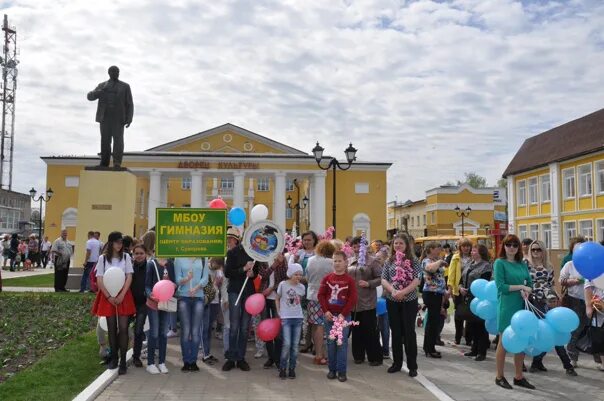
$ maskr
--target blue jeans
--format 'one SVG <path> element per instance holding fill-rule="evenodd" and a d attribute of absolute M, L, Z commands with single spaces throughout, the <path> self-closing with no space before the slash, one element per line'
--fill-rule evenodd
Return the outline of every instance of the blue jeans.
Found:
<path fill-rule="evenodd" d="M 81 279 L 80 288 L 80 292 L 82 292 L 90 290 L 89 280 L 89 276 L 93 266 L 94 266 L 95 262 L 87 262 L 84 268 L 84 270 Z"/>
<path fill-rule="evenodd" d="M 166 327 L 166 333 L 170 330 L 177 332 L 177 324 L 178 312 L 168 312 L 168 323 Z"/>
<path fill-rule="evenodd" d="M 159 364 L 165 363 L 167 344 L 166 329 L 168 321 L 168 313 L 164 311 L 155 310 L 148 308 L 149 327 L 148 346 L 148 365 L 155 365 L 155 353 L 156 349 L 159 349 Z"/>
<path fill-rule="evenodd" d="M 183 361 L 186 365 L 196 363 L 198 355 L 201 338 L 201 327 L 204 311 L 204 302 L 202 297 L 182 297 L 178 299 L 178 312 L 181 324 L 181 332 L 180 341 Z"/>
<path fill-rule="evenodd" d="M 336 340 L 329 339 L 329 334 L 334 322 L 326 320 L 324 325 L 327 338 L 328 363 L 329 371 L 340 373 L 346 373 L 347 369 L 348 340 L 350 327 L 345 327 L 342 332 L 343 334 L 342 344 L 341 346 L 337 344 Z M 351 320 L 350 316 L 346 316 L 346 322 Z"/>
<path fill-rule="evenodd" d="M 298 346 L 302 329 L 303 318 L 286 318 L 281 320 L 282 326 L 282 336 L 283 340 L 280 359 L 280 369 L 286 369 L 288 366 L 290 370 L 295 370 L 298 352 Z M 288 359 L 289 361 L 289 367 L 288 364 Z"/>
<path fill-rule="evenodd" d="M 216 319 L 218 313 L 220 309 L 220 304 L 208 304 L 210 305 L 205 305 L 203 318 L 202 323 L 202 341 L 203 353 L 206 357 L 210 355 L 211 335 L 211 328 L 213 323 Z"/>
<path fill-rule="evenodd" d="M 389 355 L 390 330 L 389 326 L 388 315 L 386 312 L 385 314 L 378 316 L 378 326 L 381 334 L 381 338 L 382 348 L 383 355 Z"/>
<path fill-rule="evenodd" d="M 244 306 L 247 298 L 246 296 L 242 296 L 238 305 L 235 305 L 238 295 L 238 293 L 228 293 L 229 305 L 229 318 L 230 322 L 229 343 L 229 347 L 227 352 L 225 352 L 225 358 L 231 361 L 241 361 L 245 359 L 249 325 L 251 316 L 245 310 Z"/>

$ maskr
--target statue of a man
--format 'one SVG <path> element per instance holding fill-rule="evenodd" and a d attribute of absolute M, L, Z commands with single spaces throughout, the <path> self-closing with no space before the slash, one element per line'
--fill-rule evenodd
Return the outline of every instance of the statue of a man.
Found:
<path fill-rule="evenodd" d="M 111 154 L 111 144 L 113 140 L 113 167 L 117 169 L 121 168 L 124 145 L 123 137 L 124 131 L 124 126 L 128 128 L 132 122 L 133 114 L 133 101 L 130 86 L 126 83 L 118 80 L 119 76 L 119 68 L 116 66 L 111 66 L 108 70 L 109 80 L 100 84 L 92 91 L 87 94 L 87 100 L 93 101 L 98 99 L 98 103 L 96 117 L 96 122 L 100 123 L 101 141 L 101 158 L 100 167 L 108 167 Z"/>

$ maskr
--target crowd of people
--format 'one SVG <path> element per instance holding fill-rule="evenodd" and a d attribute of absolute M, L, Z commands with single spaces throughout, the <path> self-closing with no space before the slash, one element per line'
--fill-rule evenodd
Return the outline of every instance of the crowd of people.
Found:
<path fill-rule="evenodd" d="M 2 246 L 3 268 L 6 268 L 8 263 L 10 271 L 16 271 L 24 269 L 42 268 L 46 268 L 50 259 L 50 250 L 52 245 L 48 237 L 44 237 L 41 242 L 36 234 L 32 234 L 24 238 L 20 238 L 18 233 L 4 235 L 1 241 Z"/>
<path fill-rule="evenodd" d="M 158 258 L 154 256 L 155 233 L 151 229 L 139 241 L 113 231 L 104 245 L 91 231 L 86 254 L 86 270 L 95 268 L 98 291 L 92 312 L 106 319 L 109 344 L 108 367 L 127 373 L 126 352 L 129 345 L 128 324 L 133 323 L 133 365 L 143 368 L 143 348 L 146 343 L 146 370 L 151 374 L 167 374 L 166 353 L 168 338 L 179 332 L 183 373 L 199 371 L 198 361 L 214 366 L 220 360 L 211 353 L 212 338 L 221 338 L 224 352 L 223 372 L 236 368 L 248 372 L 247 352 L 248 338 L 251 334 L 264 350 L 257 349 L 256 357 L 266 354 L 265 369 L 277 368 L 279 378 L 295 379 L 298 353 L 314 353 L 313 364 L 326 366 L 327 379 L 347 380 L 348 340 L 351 336 L 353 363 L 377 367 L 392 357 L 387 373 L 401 372 L 405 360 L 409 377 L 418 375 L 417 328 L 424 326 L 423 354 L 428 358 L 443 358 L 438 347 L 445 346 L 441 334 L 452 305 L 454 309 L 455 345 L 464 342 L 472 348 L 464 354 L 478 362 L 485 360 L 492 343 L 484 321 L 470 311 L 472 283 L 478 279 L 495 280 L 499 296 L 496 344 L 496 384 L 507 389 L 513 388 L 504 376 L 506 351 L 498 337 L 509 324 L 514 313 L 524 308 L 526 298 L 543 313 L 563 303 L 579 314 L 581 322 L 567 346 L 557 346 L 555 350 L 567 374 L 575 377 L 579 354 L 576 348 L 577 337 L 586 324 L 603 324 L 604 314 L 593 306 L 592 299 L 602 299 L 604 291 L 581 277 L 572 264 L 572 250 L 583 238 L 573 238 L 569 255 L 563 261 L 559 279 L 563 292 L 556 291 L 554 270 L 544 243 L 538 240 L 521 240 L 514 235 L 506 236 L 497 255 L 492 256 L 486 246 L 462 238 L 454 249 L 435 242 L 425 243 L 419 253 L 411 237 L 399 234 L 386 244 L 379 240 L 366 245 L 362 237 L 348 238 L 344 241 L 322 237 L 310 231 L 300 235 L 298 246 L 289 247 L 270 264 L 252 261 L 241 244 L 241 233 L 231 226 L 227 232 L 228 251 L 224 258 Z M 247 298 L 260 292 L 266 300 L 261 319 L 280 317 L 281 333 L 271 341 L 263 342 L 258 338 L 258 327 L 245 307 Z M 547 372 L 542 355 L 534 356 L 528 369 L 524 362 L 525 354 L 514 354 L 514 385 L 534 390 L 524 374 L 527 370 L 533 373 Z M 102 282 L 107 265 L 122 268 L 127 278 L 119 294 L 112 298 Z M 153 297 L 153 288 L 160 280 L 170 280 L 176 287 L 175 304 L 171 309 Z M 592 356 L 600 370 L 604 370 L 601 354 Z M 379 303 L 386 303 L 386 313 L 378 313 Z M 90 283 L 82 277 L 82 291 L 87 290 Z"/>

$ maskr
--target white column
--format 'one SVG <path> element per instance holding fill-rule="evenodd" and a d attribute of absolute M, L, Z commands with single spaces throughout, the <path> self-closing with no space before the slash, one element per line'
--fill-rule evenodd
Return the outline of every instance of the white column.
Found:
<path fill-rule="evenodd" d="M 207 207 L 207 200 L 206 193 L 207 183 L 205 175 L 204 176 L 202 172 L 201 180 L 200 178 L 201 184 L 201 207 Z"/>
<path fill-rule="evenodd" d="M 558 163 L 551 163 L 549 166 L 550 171 L 549 173 L 550 179 L 551 199 L 550 203 L 551 211 L 551 239 L 552 243 L 551 245 L 552 249 L 561 249 L 563 244 L 561 240 L 561 200 L 560 171 Z"/>
<path fill-rule="evenodd" d="M 325 191 L 326 173 L 322 171 L 313 174 L 311 181 L 310 208 L 311 215 L 310 218 L 310 228 L 318 234 L 324 233 L 325 229 L 325 199 L 326 189 Z"/>
<path fill-rule="evenodd" d="M 233 206 L 244 207 L 244 193 L 245 173 L 240 171 L 235 171 L 233 174 L 234 178 L 233 201 Z"/>
<path fill-rule="evenodd" d="M 160 201 L 161 174 L 161 173 L 156 171 L 150 171 L 150 186 L 148 202 L 148 228 L 155 226 L 156 222 L 156 208 L 159 207 Z"/>
<path fill-rule="evenodd" d="M 507 194 L 508 216 L 508 232 L 511 234 L 515 234 L 515 230 L 516 202 L 515 179 L 515 175 L 511 175 L 506 177 L 507 181 Z"/>
<path fill-rule="evenodd" d="M 202 204 L 203 176 L 202 172 L 198 171 L 191 171 L 191 187 L 190 194 L 191 198 L 190 200 L 190 204 L 192 208 L 199 208 L 204 206 Z"/>
<path fill-rule="evenodd" d="M 286 220 L 286 174 L 283 172 L 276 172 L 275 175 L 275 182 L 273 194 L 273 222 L 283 230 L 285 230 Z"/>
<path fill-rule="evenodd" d="M 160 192 L 160 207 L 164 207 L 162 208 L 168 207 L 168 178 L 166 177 L 162 177 L 161 179 Z"/>
<path fill-rule="evenodd" d="M 218 194 L 218 178 L 214 177 L 213 180 L 212 193 L 212 197 L 213 199 L 217 198 Z"/>

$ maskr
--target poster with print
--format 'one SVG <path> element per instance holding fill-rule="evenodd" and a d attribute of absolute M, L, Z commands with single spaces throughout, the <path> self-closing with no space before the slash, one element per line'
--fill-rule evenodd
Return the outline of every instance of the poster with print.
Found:
<path fill-rule="evenodd" d="M 262 220 L 254 223 L 247 228 L 244 233 L 242 245 L 247 254 L 254 260 L 262 262 L 269 262 L 275 259 L 284 249 L 284 233 L 275 223 L 269 220 Z"/>

